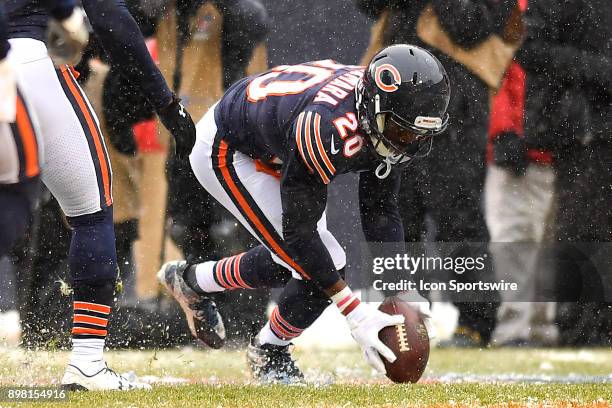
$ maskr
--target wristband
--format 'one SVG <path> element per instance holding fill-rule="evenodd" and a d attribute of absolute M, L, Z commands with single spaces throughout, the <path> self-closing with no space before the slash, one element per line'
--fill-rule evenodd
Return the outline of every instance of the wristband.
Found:
<path fill-rule="evenodd" d="M 361 302 L 348 286 L 339 292 L 333 295 L 331 299 L 336 305 L 341 313 L 346 316 L 354 310 Z"/>

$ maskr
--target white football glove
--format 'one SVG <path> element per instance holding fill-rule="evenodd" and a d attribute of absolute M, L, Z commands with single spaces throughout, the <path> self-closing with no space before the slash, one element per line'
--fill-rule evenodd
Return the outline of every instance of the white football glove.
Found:
<path fill-rule="evenodd" d="M 0 122 L 9 123 L 15 122 L 16 116 L 17 80 L 17 72 L 15 67 L 8 56 L 0 61 Z"/>
<path fill-rule="evenodd" d="M 376 370 L 384 374 L 386 370 L 382 360 L 381 355 L 391 363 L 395 361 L 396 357 L 392 350 L 382 343 L 378 336 L 379 333 L 384 327 L 397 325 L 405 323 L 403 315 L 390 315 L 361 302 L 346 318 L 353 337 L 360 346 L 364 354 L 365 360 Z"/>
<path fill-rule="evenodd" d="M 85 20 L 85 14 L 81 8 L 75 8 L 73 12 L 69 17 L 62 21 L 57 21 L 53 19 L 49 20 L 47 32 L 47 43 L 49 54 L 51 58 L 56 66 L 67 65 L 76 65 L 80 61 L 83 50 L 87 44 L 89 39 L 89 34 Z"/>

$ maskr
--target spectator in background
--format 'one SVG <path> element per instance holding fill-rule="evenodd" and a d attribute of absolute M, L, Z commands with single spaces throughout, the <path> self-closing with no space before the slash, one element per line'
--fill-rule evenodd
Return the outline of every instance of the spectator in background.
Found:
<path fill-rule="evenodd" d="M 508 19 L 516 4 L 515 0 L 450 2 L 438 0 L 358 0 L 358 5 L 369 15 L 380 16 L 384 9 L 388 9 L 388 25 L 383 34 L 384 45 L 396 43 L 409 43 L 424 47 L 433 53 L 447 69 L 453 89 L 448 113 L 453 119 L 445 136 L 436 140 L 434 147 L 436 153 L 407 169 L 402 180 L 402 190 L 400 199 L 406 242 L 418 242 L 426 232 L 425 215 L 431 216 L 438 231 L 434 235 L 434 241 L 453 242 L 476 242 L 481 244 L 478 248 L 458 249 L 464 254 L 474 256 L 486 256 L 489 237 L 481 207 L 485 173 L 485 150 L 489 117 L 489 87 L 483 78 L 483 72 L 475 73 L 455 57 L 439 50 L 437 44 L 428 45 L 422 38 L 420 23 L 426 14 L 436 16 L 444 36 L 459 48 L 469 50 L 482 45 L 494 34 L 503 34 Z M 456 302 L 460 312 L 459 325 L 450 345 L 463 346 L 482 346 L 488 344 L 494 327 L 498 299 L 494 297 L 487 302 Z M 488 261 L 483 276 L 468 273 L 455 278 L 485 280 L 492 278 L 492 267 Z"/>
<path fill-rule="evenodd" d="M 526 75 L 521 65 L 515 62 L 509 67 L 501 88 L 493 99 L 487 156 L 488 168 L 485 186 L 485 211 L 487 224 L 491 238 L 490 250 L 497 279 L 517 282 L 519 291 L 506 291 L 499 293 L 502 301 L 498 314 L 498 319 L 492 341 L 497 346 L 524 346 L 554 341 L 554 332 L 545 332 L 547 306 L 555 306 L 548 303 L 532 303 L 543 299 L 542 280 L 551 281 L 550 268 L 541 261 L 541 249 L 539 244 L 544 239 L 553 205 L 554 187 L 554 172 L 552 166 L 552 154 L 548 151 L 527 147 L 524 135 L 524 118 Z"/>
<path fill-rule="evenodd" d="M 537 144 L 551 149 L 555 157 L 557 203 L 556 226 L 556 239 L 561 242 L 555 257 L 557 291 L 559 298 L 565 302 L 559 304 L 557 315 L 560 345 L 612 344 L 612 313 L 609 302 L 612 295 L 605 292 L 605 282 L 609 283 L 612 272 L 609 259 L 610 253 L 602 242 L 612 242 L 612 174 L 610 170 L 612 163 L 612 3 L 608 0 L 538 0 L 530 3 L 526 16 L 527 38 L 517 57 L 528 73 L 531 91 L 527 100 L 526 136 L 533 139 L 532 146 Z M 599 242 L 600 244 L 583 245 L 569 244 L 582 242 Z"/>

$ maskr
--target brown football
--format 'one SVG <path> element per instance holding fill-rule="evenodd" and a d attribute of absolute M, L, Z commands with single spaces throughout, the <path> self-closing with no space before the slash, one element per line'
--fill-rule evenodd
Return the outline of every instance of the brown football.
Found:
<path fill-rule="evenodd" d="M 419 312 L 414 309 L 397 297 L 389 297 L 380 305 L 379 310 L 392 315 L 399 314 L 404 316 L 405 320 L 403 325 L 385 327 L 379 333 L 379 339 L 394 352 L 397 358 L 394 363 L 390 363 L 383 357 L 387 377 L 395 383 L 416 383 L 423 373 L 428 361 L 430 347 L 428 333 Z"/>

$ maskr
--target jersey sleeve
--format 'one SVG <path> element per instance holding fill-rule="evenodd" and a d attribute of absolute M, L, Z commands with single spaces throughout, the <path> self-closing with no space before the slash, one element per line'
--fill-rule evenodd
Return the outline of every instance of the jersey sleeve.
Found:
<path fill-rule="evenodd" d="M 332 258 L 318 233 L 317 224 L 325 211 L 327 196 L 327 186 L 323 183 L 318 174 L 313 173 L 306 167 L 301 154 L 296 145 L 289 151 L 283 162 L 280 185 L 281 194 L 282 210 L 283 240 L 287 243 L 292 257 L 301 270 L 297 271 L 310 278 L 323 289 L 329 288 L 340 279 L 340 275 L 336 269 Z"/>
<path fill-rule="evenodd" d="M 295 140 L 296 149 L 302 164 L 307 170 L 311 174 L 320 182 L 324 184 L 329 184 L 338 171 L 339 167 L 343 165 L 342 154 L 339 154 L 342 146 L 342 140 L 326 112 L 318 112 L 314 110 L 308 110 L 299 114 L 294 124 L 293 133 Z"/>

